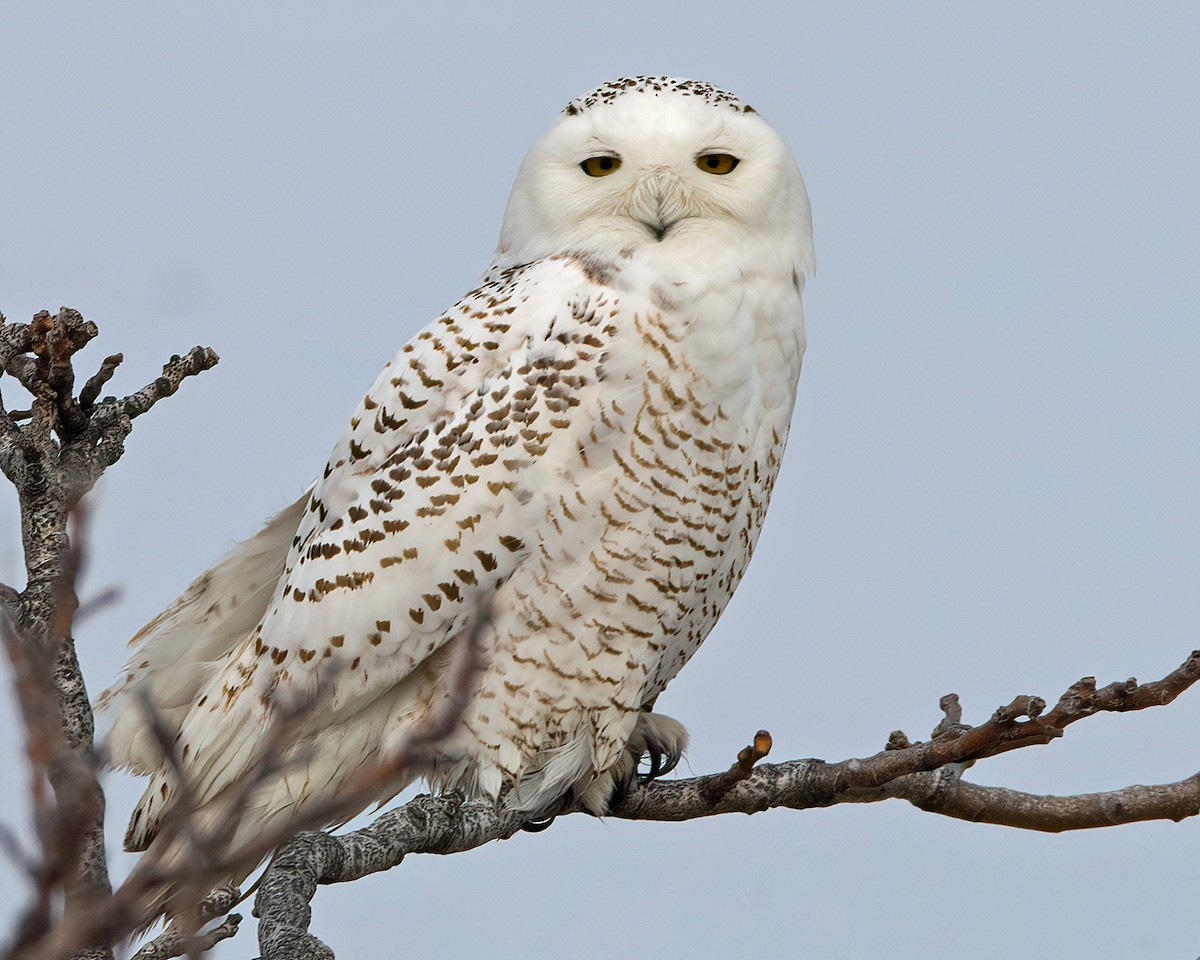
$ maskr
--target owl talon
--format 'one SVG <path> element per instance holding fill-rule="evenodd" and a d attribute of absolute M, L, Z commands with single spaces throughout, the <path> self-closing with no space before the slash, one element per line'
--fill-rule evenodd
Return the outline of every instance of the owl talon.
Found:
<path fill-rule="evenodd" d="M 635 766 L 645 757 L 649 768 L 642 772 L 635 771 L 629 775 L 629 785 L 636 781 L 640 785 L 645 785 L 672 772 L 682 759 L 687 743 L 687 735 L 682 725 L 666 716 L 653 713 L 646 709 L 641 714 L 633 736 L 626 748 L 633 760 Z"/>
<path fill-rule="evenodd" d="M 670 773 L 675 769 L 682 758 L 682 752 L 670 751 L 666 752 L 653 748 L 648 748 L 646 754 L 649 764 L 649 768 L 638 776 L 638 782 L 642 785 L 647 784 Z"/>
<path fill-rule="evenodd" d="M 663 758 L 662 754 L 658 750 L 650 749 L 647 753 L 649 764 L 649 769 L 638 776 L 639 783 L 644 785 L 651 782 L 662 774 L 663 770 L 662 762 Z"/>
<path fill-rule="evenodd" d="M 523 823 L 520 828 L 523 832 L 539 833 L 549 828 L 558 817 L 571 811 L 576 808 L 576 799 L 573 793 L 569 791 L 557 801 L 541 809 L 538 816 L 533 817 Z"/>
<path fill-rule="evenodd" d="M 532 819 L 523 823 L 520 830 L 531 833 L 539 833 L 549 828 L 557 818 L 558 814 L 553 814 L 540 819 Z"/>
<path fill-rule="evenodd" d="M 659 770 L 657 776 L 661 777 L 674 771 L 678 765 L 682 758 L 682 753 L 676 752 L 672 752 L 667 755 L 665 761 Z"/>

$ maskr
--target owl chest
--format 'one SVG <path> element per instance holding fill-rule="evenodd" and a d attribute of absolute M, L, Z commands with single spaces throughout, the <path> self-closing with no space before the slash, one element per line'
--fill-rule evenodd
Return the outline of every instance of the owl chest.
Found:
<path fill-rule="evenodd" d="M 786 441 L 803 346 L 798 316 L 791 323 L 784 304 L 753 303 L 743 299 L 715 322 L 672 323 L 670 313 L 639 320 L 642 362 L 637 402 L 624 409 L 627 424 L 613 450 L 613 483 L 603 492 L 604 544 L 613 555 L 625 556 L 630 589 L 626 593 L 628 625 L 655 635 L 646 648 L 649 689 L 660 689 L 681 668 L 716 623 L 745 572 L 761 528 Z"/>
<path fill-rule="evenodd" d="M 783 433 L 746 408 L 728 414 L 721 403 L 701 401 L 698 383 L 648 370 L 639 405 L 631 414 L 630 429 L 612 449 L 608 482 L 597 489 L 592 503 L 600 528 L 578 596 L 581 605 L 605 625 L 604 646 L 621 651 L 640 666 L 635 676 L 642 700 L 659 691 L 682 668 L 718 620 L 745 571 L 765 515 L 766 504 L 782 452 Z"/>
<path fill-rule="evenodd" d="M 597 491 L 597 511 L 603 523 L 603 539 L 629 554 L 646 589 L 659 593 L 669 610 L 655 610 L 658 621 L 676 623 L 694 607 L 695 597 L 725 583 L 717 592 L 731 593 L 735 579 L 727 574 L 733 559 L 749 554 L 781 454 L 790 398 L 774 398 L 760 380 L 751 351 L 736 359 L 741 374 L 712 377 L 682 339 L 672 340 L 672 330 L 653 319 L 642 321 L 643 361 L 636 378 L 636 388 L 601 411 L 600 418 L 614 426 L 608 450 L 596 465 L 605 467 L 610 481 Z"/>

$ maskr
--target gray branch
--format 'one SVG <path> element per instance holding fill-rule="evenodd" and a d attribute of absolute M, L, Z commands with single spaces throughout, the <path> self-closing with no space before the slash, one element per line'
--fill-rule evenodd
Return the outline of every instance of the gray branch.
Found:
<path fill-rule="evenodd" d="M 12 665 L 25 735 L 40 848 L 31 872 L 35 896 L 6 952 L 11 958 L 71 956 L 107 960 L 117 937 L 103 835 L 104 799 L 94 749 L 94 720 L 75 648 L 72 626 L 78 605 L 75 582 L 83 551 L 77 535 L 74 544 L 67 527 L 80 499 L 121 455 L 134 418 L 177 390 L 183 379 L 212 367 L 218 357 L 203 347 L 171 360 L 153 383 L 124 399 L 96 400 L 122 360 L 119 354 L 107 357 L 75 398 L 74 355 L 98 334 L 97 327 L 65 306 L 54 316 L 43 310 L 27 324 L 8 324 L 0 315 L 0 378 L 8 377 L 32 396 L 30 409 L 9 411 L 0 399 L 0 469 L 18 491 L 26 575 L 24 591 L 0 584 L 0 616 L 5 649 Z M 61 897 L 61 917 L 49 904 Z M 52 797 L 41 785 L 49 780 Z"/>
<path fill-rule="evenodd" d="M 219 359 L 216 353 L 209 348 L 197 346 L 181 357 L 176 354 L 163 368 L 162 375 L 150 384 L 121 401 L 121 406 L 125 414 L 133 419 L 149 411 L 158 401 L 174 394 L 185 379 L 210 369 L 218 363 Z"/>
<path fill-rule="evenodd" d="M 1200 814 L 1200 774 L 1169 784 L 1148 786 L 1136 785 L 1112 791 L 1070 796 L 1036 795 L 1000 787 L 986 786 L 947 777 L 940 770 L 906 777 L 882 788 L 878 797 L 867 794 L 849 799 L 870 802 L 876 799 L 903 799 L 924 811 L 973 822 L 984 822 L 1023 829 L 1054 833 L 1113 826 L 1152 820 L 1180 821 Z"/>
<path fill-rule="evenodd" d="M 385 813 L 367 827 L 339 837 L 319 832 L 299 834 L 274 857 L 260 884 L 255 911 L 260 920 L 258 934 L 263 960 L 333 960 L 330 948 L 308 932 L 311 916 L 310 903 L 319 884 L 349 882 L 399 865 L 406 855 L 415 853 L 454 854 L 475 848 L 493 840 L 506 839 L 520 831 L 527 817 L 500 809 L 488 801 L 464 801 L 457 794 L 440 797 L 421 796 L 400 808 Z"/>
<path fill-rule="evenodd" d="M 762 730 L 726 772 L 689 779 L 635 784 L 608 816 L 624 820 L 680 821 L 733 813 L 751 814 L 774 808 L 806 809 L 900 798 L 925 811 L 955 818 L 1051 832 L 1086 829 L 1154 819 L 1179 820 L 1200 814 L 1200 773 L 1174 784 L 1129 787 L 1104 793 L 1064 797 L 1040 796 L 965 782 L 961 775 L 971 764 L 1006 751 L 1051 742 L 1071 724 L 1097 713 L 1137 710 L 1169 703 L 1200 678 L 1200 650 L 1162 680 L 1139 686 L 1133 679 L 1099 688 L 1090 676 L 1071 686 L 1048 713 L 1040 697 L 1019 696 L 978 727 L 965 725 L 956 695 L 941 698 L 943 715 L 927 743 L 913 743 L 900 731 L 893 732 L 884 751 L 869 757 L 830 763 L 815 758 L 759 765 L 771 746 L 771 736 Z M 318 885 L 351 881 L 398 866 L 409 853 L 459 853 L 495 840 L 508 839 L 527 826 L 522 817 L 488 801 L 465 801 L 454 796 L 422 796 L 378 818 L 370 826 L 339 837 L 325 833 L 301 833 L 279 851 L 263 875 L 256 902 L 262 960 L 333 960 L 333 950 L 309 933 L 312 900 Z"/>

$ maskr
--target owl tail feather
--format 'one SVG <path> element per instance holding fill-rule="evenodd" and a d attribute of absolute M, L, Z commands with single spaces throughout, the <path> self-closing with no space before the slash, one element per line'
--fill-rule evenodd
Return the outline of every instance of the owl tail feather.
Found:
<path fill-rule="evenodd" d="M 526 771 L 508 797 L 508 807 L 514 811 L 535 814 L 542 813 L 554 806 L 577 784 L 591 778 L 595 763 L 593 749 L 594 737 L 589 727 L 565 744 L 543 751 L 538 757 L 536 765 Z"/>

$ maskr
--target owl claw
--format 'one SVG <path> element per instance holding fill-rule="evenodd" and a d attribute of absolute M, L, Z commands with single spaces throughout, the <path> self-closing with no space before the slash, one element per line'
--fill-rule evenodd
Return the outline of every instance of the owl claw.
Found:
<path fill-rule="evenodd" d="M 524 832 L 539 833 L 549 828 L 559 816 L 571 811 L 575 806 L 575 795 L 569 791 L 564 796 L 554 803 L 542 809 L 539 816 L 533 817 L 523 823 L 520 828 Z"/>
<path fill-rule="evenodd" d="M 540 819 L 532 819 L 527 821 L 522 824 L 520 830 L 532 833 L 539 833 L 549 828 L 557 818 L 557 814 L 553 814 Z"/>
<path fill-rule="evenodd" d="M 658 750 L 650 749 L 647 753 L 649 764 L 649 769 L 644 773 L 639 775 L 638 779 L 641 784 L 645 784 L 651 782 L 662 774 L 662 762 L 663 756 Z"/>
<path fill-rule="evenodd" d="M 649 762 L 649 769 L 638 776 L 639 783 L 644 785 L 668 774 L 676 768 L 682 757 L 681 752 L 664 752 L 653 747 L 647 749 L 646 755 Z"/>
<path fill-rule="evenodd" d="M 658 772 L 658 776 L 663 776 L 672 772 L 675 770 L 682 758 L 682 752 L 672 752 L 667 755 L 666 760 Z"/>

